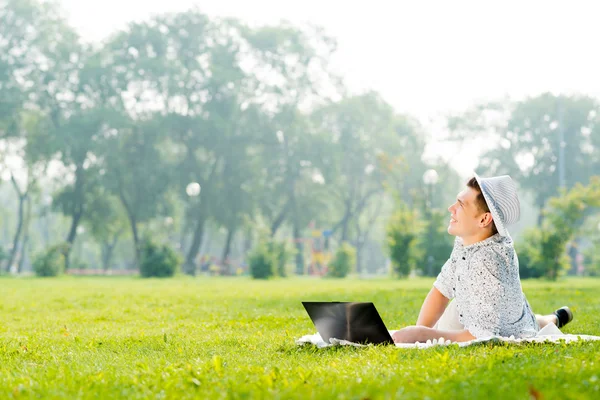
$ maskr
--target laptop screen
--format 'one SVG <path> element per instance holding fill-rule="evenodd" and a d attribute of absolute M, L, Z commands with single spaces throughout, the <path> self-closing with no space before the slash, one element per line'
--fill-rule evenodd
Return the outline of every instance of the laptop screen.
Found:
<path fill-rule="evenodd" d="M 304 302 L 302 303 L 322 338 L 326 342 L 333 338 L 364 344 L 393 344 L 393 341 L 373 303 L 369 302 Z"/>

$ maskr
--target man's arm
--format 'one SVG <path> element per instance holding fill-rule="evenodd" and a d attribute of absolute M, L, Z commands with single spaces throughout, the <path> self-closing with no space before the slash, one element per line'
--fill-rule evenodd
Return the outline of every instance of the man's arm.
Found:
<path fill-rule="evenodd" d="M 446 340 L 450 340 L 453 342 L 464 342 L 476 339 L 467 329 L 465 329 L 458 331 L 446 331 L 420 326 L 410 326 L 395 332 L 392 337 L 395 343 L 414 343 L 418 341 L 422 343 L 428 340 L 438 339 L 442 337 Z"/>
<path fill-rule="evenodd" d="M 416 325 L 432 328 L 440 318 L 449 302 L 449 299 L 444 296 L 436 287 L 433 287 L 428 294 L 421 308 Z"/>

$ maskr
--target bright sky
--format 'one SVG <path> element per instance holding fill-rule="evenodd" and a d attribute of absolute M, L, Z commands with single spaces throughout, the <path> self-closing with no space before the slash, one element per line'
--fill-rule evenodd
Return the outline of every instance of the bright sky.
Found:
<path fill-rule="evenodd" d="M 372 0 L 368 1 L 312 0 L 214 0 L 210 1 L 184 0 L 61 0 L 71 23 L 88 40 L 100 40 L 132 20 L 142 20 L 153 14 L 168 11 L 183 11 L 197 5 L 204 13 L 215 16 L 233 16 L 252 24 L 273 24 L 283 19 L 300 24 L 308 22 L 324 27 L 327 33 L 338 40 L 338 51 L 333 64 L 336 71 L 344 76 L 349 87 L 356 91 L 372 88 L 377 91 L 400 112 L 413 114 L 437 137 L 441 136 L 439 118 L 450 111 L 459 111 L 478 101 L 508 97 L 518 99 L 548 91 L 559 93 L 586 93 L 600 98 L 600 54 L 598 50 L 600 1 L 527 1 L 523 0 L 483 1 Z M 467 175 L 477 164 L 475 143 L 452 157 L 460 173 Z M 434 144 L 428 153 L 449 157 L 450 150 Z"/>

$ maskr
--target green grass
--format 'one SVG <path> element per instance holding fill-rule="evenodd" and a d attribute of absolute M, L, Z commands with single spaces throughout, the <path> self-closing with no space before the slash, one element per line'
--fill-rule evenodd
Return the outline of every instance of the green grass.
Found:
<path fill-rule="evenodd" d="M 403 350 L 392 347 L 344 348 L 317 349 L 312 346 L 296 347 L 294 340 L 315 330 L 300 304 L 300 300 L 338 300 L 373 301 L 390 330 L 415 322 L 422 301 L 431 285 L 432 280 L 331 280 L 297 279 L 256 282 L 243 278 L 145 280 L 136 278 L 65 278 L 56 279 L 0 279 L 0 398 L 281 398 L 444 398 L 529 398 L 531 393 L 538 393 L 547 399 L 600 398 L 600 343 L 529 345 L 525 346 L 485 345 L 460 349 L 456 346 L 417 350 Z M 545 313 L 565 304 L 571 305 L 576 314 L 574 322 L 565 328 L 566 332 L 600 335 L 600 280 L 567 280 L 559 283 L 525 282 L 524 289 L 535 311 Z"/>

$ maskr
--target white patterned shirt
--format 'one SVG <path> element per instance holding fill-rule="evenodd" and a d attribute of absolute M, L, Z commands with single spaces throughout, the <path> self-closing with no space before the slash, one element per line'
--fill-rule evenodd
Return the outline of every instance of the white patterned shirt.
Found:
<path fill-rule="evenodd" d="M 519 264 L 511 238 L 495 234 L 489 238 L 465 247 L 461 239 L 457 238 L 450 258 L 444 265 L 434 285 L 447 299 L 455 299 L 460 322 L 476 338 L 495 336 L 522 338 L 535 336 L 539 329 L 535 316 L 522 290 L 519 274 Z"/>

